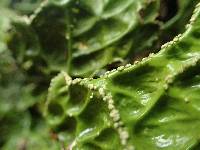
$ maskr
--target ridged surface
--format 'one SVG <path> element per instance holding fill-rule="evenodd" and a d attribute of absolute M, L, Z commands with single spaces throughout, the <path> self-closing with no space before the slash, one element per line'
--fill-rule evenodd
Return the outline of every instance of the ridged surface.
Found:
<path fill-rule="evenodd" d="M 17 22 L 13 25 L 15 28 L 14 34 L 20 34 L 21 39 L 15 36 L 12 37 L 10 43 L 12 50 L 17 49 L 25 57 L 27 57 L 24 49 L 29 49 L 30 42 L 35 42 L 35 44 L 31 44 L 34 51 L 38 51 L 37 57 L 44 61 L 48 72 L 67 70 L 71 76 L 82 77 L 87 77 L 92 75 L 100 70 L 107 65 L 116 62 L 121 62 L 123 58 L 128 58 L 136 53 L 144 51 L 150 47 L 157 40 L 158 36 L 159 25 L 156 21 L 156 17 L 158 16 L 159 6 L 159 1 L 157 0 L 150 1 L 146 0 L 137 1 L 133 0 L 124 0 L 123 2 L 119 0 L 97 1 L 92 0 L 84 1 L 77 0 L 63 1 L 48 0 L 43 2 L 41 6 L 36 10 L 34 14 L 30 16 L 28 20 L 24 22 Z M 15 47 L 22 43 L 25 47 Z M 139 46 L 136 48 L 137 43 L 144 43 Z M 26 33 L 30 32 L 32 36 L 27 35 Z M 144 11 L 141 17 L 140 11 Z M 17 45 L 16 41 L 22 41 Z M 141 31 L 145 31 L 140 35 Z"/>
<path fill-rule="evenodd" d="M 117 69 L 107 73 L 99 79 L 78 79 L 72 80 L 64 71 L 55 78 L 54 78 L 49 89 L 49 95 L 47 103 L 46 119 L 55 130 L 59 130 L 61 125 L 70 119 L 74 121 L 73 127 L 63 129 L 67 136 L 65 140 L 67 144 L 72 143 L 68 148 L 79 149 L 140 149 L 193 149 L 198 148 L 200 130 L 199 113 L 200 104 L 198 101 L 200 91 L 199 84 L 199 72 L 200 46 L 199 42 L 200 38 L 200 9 L 198 4 L 190 21 L 185 32 L 181 35 L 179 35 L 172 41 L 164 45 L 158 54 L 151 55 L 140 62 L 133 65 L 122 66 Z"/>

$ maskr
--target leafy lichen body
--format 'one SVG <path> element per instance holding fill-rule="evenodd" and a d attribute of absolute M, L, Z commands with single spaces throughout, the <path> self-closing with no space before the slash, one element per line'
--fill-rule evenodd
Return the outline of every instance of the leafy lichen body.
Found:
<path fill-rule="evenodd" d="M 142 149 L 193 149 L 198 148 L 200 130 L 199 113 L 200 104 L 198 100 L 200 91 L 199 86 L 199 74 L 200 46 L 199 42 L 200 36 L 200 4 L 198 4 L 190 21 L 186 27 L 186 31 L 182 34 L 177 36 L 171 41 L 162 46 L 162 48 L 158 54 L 152 54 L 147 58 L 143 59 L 141 62 L 137 62 L 133 65 L 122 66 L 105 74 L 99 78 L 95 79 L 89 78 L 79 79 L 79 78 L 72 80 L 65 72 L 61 72 L 58 76 L 53 79 L 50 86 L 46 112 L 46 118 L 50 125 L 59 133 L 66 132 L 65 140 L 71 149 Z M 72 125 L 68 128 L 61 128 L 62 123 Z M 69 123 L 73 120 L 73 124 Z"/>

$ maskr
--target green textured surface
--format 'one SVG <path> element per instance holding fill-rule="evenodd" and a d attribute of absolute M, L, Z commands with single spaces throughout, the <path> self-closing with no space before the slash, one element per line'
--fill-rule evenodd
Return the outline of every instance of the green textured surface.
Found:
<path fill-rule="evenodd" d="M 6 115 L 3 119 L 3 121 L 0 121 L 1 125 L 0 129 L 1 133 L 1 139 L 0 142 L 2 142 L 1 140 L 6 140 L 6 143 L 3 145 L 2 150 L 14 150 L 12 149 L 21 150 L 25 149 L 30 150 L 36 150 L 40 149 L 45 150 L 60 150 L 61 146 L 56 140 L 51 138 L 47 125 L 46 127 L 43 121 L 39 123 L 33 128 L 31 128 L 31 115 L 27 113 L 22 113 L 14 112 L 16 113 L 11 113 Z"/>
<path fill-rule="evenodd" d="M 34 51 L 39 52 L 32 62 L 33 66 L 44 65 L 43 70 L 47 72 L 57 72 L 61 70 L 66 70 L 71 76 L 80 77 L 87 77 L 101 74 L 106 69 L 106 66 L 115 63 L 123 64 L 128 61 L 131 62 L 136 59 L 140 59 L 152 51 L 156 51 L 160 48 L 160 44 L 169 40 L 179 33 L 185 30 L 183 27 L 187 22 L 191 15 L 197 0 L 194 0 L 190 2 L 182 1 L 178 3 L 178 13 L 166 22 L 158 20 L 160 5 L 161 5 L 159 0 L 147 1 L 148 0 L 136 1 L 133 0 L 115 1 L 110 0 L 106 1 L 97 1 L 92 0 L 84 1 L 75 0 L 65 1 L 60 1 L 50 0 L 44 3 L 35 13 L 31 15 L 29 20 L 30 24 L 26 22 L 21 22 L 17 21 L 14 25 L 15 29 L 14 34 L 21 34 L 21 38 L 14 36 L 12 37 L 9 45 L 11 50 L 17 49 L 17 51 L 29 51 L 30 47 L 29 46 L 32 42 L 36 43 L 31 45 Z M 23 54 L 21 57 L 27 58 L 27 55 L 23 53 L 16 53 L 15 55 Z M 38 64 L 36 62 L 38 58 L 42 62 Z M 27 26 L 23 28 L 19 28 L 19 26 Z M 24 44 L 23 48 L 18 46 Z M 26 32 L 31 33 L 27 36 Z M 16 44 L 16 41 L 20 41 L 21 42 Z"/>
<path fill-rule="evenodd" d="M 46 65 L 46 69 L 49 71 L 54 71 L 67 70 L 71 76 L 77 76 L 86 77 L 91 75 L 99 70 L 103 67 L 113 62 L 120 61 L 124 58 L 128 58 L 129 54 L 133 55 L 136 52 L 143 51 L 152 46 L 153 42 L 158 38 L 157 34 L 159 27 L 155 20 L 158 15 L 159 5 L 159 1 L 152 1 L 150 2 L 146 0 L 140 1 L 127 0 L 123 1 L 97 1 L 92 0 L 88 1 L 80 1 L 76 0 L 66 1 L 56 1 L 52 0 L 47 2 L 34 14 L 30 18 L 30 24 L 25 22 L 18 22 L 14 24 L 15 30 L 13 34 L 20 33 L 22 37 L 21 39 L 14 36 L 10 40 L 11 50 L 17 49 L 19 51 L 29 50 L 29 47 L 15 47 L 21 45 L 20 43 L 16 44 L 16 40 L 20 41 L 22 44 L 26 44 L 23 37 L 33 39 L 37 38 L 40 44 L 38 48 L 38 43 L 32 44 L 38 51 L 40 50 L 38 58 L 42 59 Z M 136 45 L 139 42 L 144 43 L 136 49 Z M 141 31 L 145 31 L 141 36 L 137 33 Z M 141 17 L 139 11 L 143 10 L 143 14 Z M 28 26 L 24 28 L 19 28 L 19 26 Z M 32 33 L 27 36 L 26 31 Z M 142 41 L 146 38 L 145 42 Z M 25 53 L 23 56 L 26 57 Z"/>
<path fill-rule="evenodd" d="M 9 30 L 12 21 L 19 18 L 19 16 L 17 15 L 12 11 L 6 8 L 2 8 L 0 11 L 0 29 L 1 27 L 0 34 L 0 85 L 0 118 L 10 111 L 11 110 L 15 111 L 16 110 L 24 110 L 28 107 L 33 104 L 35 100 L 32 97 L 30 93 L 31 91 L 34 87 L 35 86 L 30 84 L 26 85 L 25 82 L 25 74 L 20 70 L 19 70 L 15 60 L 12 56 L 12 54 L 8 49 L 6 42 L 7 41 L 9 36 L 8 37 L 7 31 Z"/>
<path fill-rule="evenodd" d="M 133 149 L 132 145 L 137 149 L 187 149 L 198 149 L 200 129 L 199 114 L 199 109 L 200 105 L 199 100 L 200 93 L 199 84 L 199 66 L 200 52 L 199 48 L 200 30 L 200 9 L 197 7 L 189 25 L 184 33 L 180 36 L 175 37 L 173 41 L 164 45 L 159 53 L 149 57 L 134 65 L 127 67 L 122 67 L 117 70 L 110 73 L 106 73 L 103 77 L 96 79 L 84 79 L 79 82 L 70 84 L 70 77 L 63 73 L 53 79 L 49 90 L 48 105 L 46 113 L 46 118 L 50 125 L 56 130 L 64 122 L 70 118 L 77 121 L 72 130 L 65 129 L 64 131 L 71 135 L 71 139 L 65 141 L 72 143 L 74 149 Z M 120 119 L 123 123 L 124 127 L 113 127 L 114 123 L 119 121 L 112 121 L 111 113 L 107 102 L 102 99 L 111 94 L 115 109 L 119 111 Z M 123 141 L 118 134 L 119 128 L 126 129 L 129 135 L 126 146 L 115 146 Z M 109 130 L 113 130 L 113 138 L 102 138 L 108 136 Z M 97 86 L 97 90 L 91 90 L 91 87 Z M 101 89 L 104 89 L 105 94 L 102 94 Z"/>
<path fill-rule="evenodd" d="M 199 116 L 200 105 L 199 101 L 200 93 L 199 84 L 200 48 L 200 25 L 199 8 L 195 10 L 189 25 L 185 28 L 185 24 L 188 23 L 195 6 L 199 0 L 181 0 L 177 1 L 177 11 L 172 16 L 168 10 L 176 9 L 172 4 L 176 1 L 148 0 L 51 0 L 44 1 L 33 0 L 1 0 L 0 5 L 0 150 L 35 150 L 39 149 L 44 150 L 125 150 L 142 149 L 196 150 L 200 149 L 199 138 L 200 127 Z M 151 52 L 159 52 L 133 65 L 122 66 L 145 57 Z M 160 45 L 174 38 L 174 40 L 162 46 L 160 51 Z M 109 73 L 104 72 L 120 66 L 117 70 L 113 70 Z M 75 77 L 88 77 L 84 79 L 75 79 Z M 51 82 L 47 97 L 47 91 L 51 78 Z M 182 36 L 173 37 L 183 32 Z M 54 77 L 58 72 L 62 72 L 58 76 Z M 168 2 L 172 3 L 167 6 Z"/>
<path fill-rule="evenodd" d="M 177 12 L 174 16 L 164 23 L 161 27 L 162 29 L 160 35 L 162 37 L 161 39 L 163 40 L 162 43 L 166 41 L 167 40 L 171 39 L 178 34 L 182 32 L 184 32 L 185 29 L 183 27 L 189 20 L 192 14 L 194 6 L 200 1 L 196 0 L 192 0 L 188 1 L 189 0 L 184 0 L 180 1 L 181 0 L 177 1 L 177 3 L 178 7 Z M 164 10 L 163 10 L 164 12 L 166 11 Z"/>

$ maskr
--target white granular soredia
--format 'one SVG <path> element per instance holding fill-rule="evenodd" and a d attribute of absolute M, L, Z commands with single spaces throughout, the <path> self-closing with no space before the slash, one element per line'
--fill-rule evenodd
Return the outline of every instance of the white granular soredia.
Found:
<path fill-rule="evenodd" d="M 99 94 L 104 97 L 105 96 L 105 92 L 103 88 L 100 88 L 99 90 Z"/>
<path fill-rule="evenodd" d="M 108 109 L 112 110 L 113 108 L 114 110 L 114 105 L 109 103 L 108 105 Z"/>
<path fill-rule="evenodd" d="M 126 63 L 125 67 L 129 67 L 133 65 L 129 64 L 131 63 L 127 64 Z"/>
<path fill-rule="evenodd" d="M 99 93 L 103 100 L 104 101 L 107 103 L 108 109 L 110 113 L 109 114 L 112 120 L 113 120 L 113 124 L 114 128 L 116 128 L 119 134 L 121 140 L 121 144 L 125 146 L 126 148 L 125 143 L 127 143 L 128 137 L 128 133 L 123 127 L 122 129 L 123 123 L 120 119 L 120 115 L 118 110 L 116 109 L 114 105 L 114 101 L 112 96 L 111 93 L 106 93 L 106 91 L 104 87 L 98 87 L 92 84 L 88 84 L 86 87 L 91 90 L 98 90 Z M 73 81 L 79 83 L 81 85 L 87 84 L 86 83 L 81 81 L 86 81 L 86 79 L 79 79 L 81 80 L 77 79 L 79 80 Z M 88 97 L 91 99 L 93 98 L 93 93 Z M 127 65 L 130 66 L 132 65 Z"/>
<path fill-rule="evenodd" d="M 84 81 L 84 82 L 89 80 L 87 79 L 89 78 L 85 78 L 81 80 Z"/>
<path fill-rule="evenodd" d="M 94 89 L 94 85 L 93 84 L 89 84 L 88 87 L 89 89 L 93 90 Z"/>
<path fill-rule="evenodd" d="M 71 77 L 68 76 L 66 72 L 62 71 L 61 73 L 62 73 L 65 79 L 65 81 L 68 86 L 72 84 L 72 80 Z"/>
<path fill-rule="evenodd" d="M 103 101 L 107 101 L 107 97 L 103 97 Z"/>
<path fill-rule="evenodd" d="M 154 53 L 150 53 L 149 56 L 149 57 L 153 57 L 155 54 Z"/>
<path fill-rule="evenodd" d="M 164 89 L 167 90 L 168 88 L 168 84 L 164 84 Z"/>
<path fill-rule="evenodd" d="M 118 130 L 122 144 L 125 145 L 127 144 L 127 140 L 129 136 L 128 133 L 128 132 L 121 128 L 118 129 L 120 130 Z"/>
<path fill-rule="evenodd" d="M 117 122 L 115 122 L 114 125 L 115 128 L 117 128 L 121 125 Z"/>
<path fill-rule="evenodd" d="M 41 2 L 40 6 L 36 9 L 32 15 L 30 15 L 29 19 L 30 19 L 29 23 L 31 23 L 37 15 L 48 2 L 48 0 L 45 0 Z"/>
<path fill-rule="evenodd" d="M 97 86 L 93 86 L 93 90 L 96 90 L 97 88 Z"/>
<path fill-rule="evenodd" d="M 111 96 L 109 95 L 107 95 L 103 97 L 104 102 L 105 101 L 109 101 L 107 102 L 111 101 L 109 100 L 113 101 Z"/>
<path fill-rule="evenodd" d="M 120 120 L 120 117 L 118 112 L 117 115 L 116 113 L 113 117 L 113 120 L 116 122 Z"/>
<path fill-rule="evenodd" d="M 72 84 L 76 84 L 80 82 L 82 80 L 78 78 L 75 79 L 72 81 Z"/>
<path fill-rule="evenodd" d="M 90 96 L 90 99 L 94 98 L 93 97 L 93 92 Z"/>
<path fill-rule="evenodd" d="M 114 104 L 114 102 L 110 97 L 108 100 L 108 104 Z"/>
<path fill-rule="evenodd" d="M 114 69 L 111 71 L 112 73 L 116 71 L 118 69 Z"/>
<path fill-rule="evenodd" d="M 122 71 L 125 67 L 123 66 L 121 66 L 117 68 L 118 71 Z"/>
<path fill-rule="evenodd" d="M 110 116 L 113 118 L 118 117 L 119 113 L 116 109 L 114 109 L 110 112 Z"/>
<path fill-rule="evenodd" d="M 108 75 L 110 72 L 110 71 L 108 71 L 104 73 L 106 74 L 104 75 Z"/>

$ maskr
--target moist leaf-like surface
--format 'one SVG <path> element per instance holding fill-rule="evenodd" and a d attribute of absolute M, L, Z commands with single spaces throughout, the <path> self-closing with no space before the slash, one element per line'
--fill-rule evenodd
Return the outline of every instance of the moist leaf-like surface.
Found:
<path fill-rule="evenodd" d="M 199 0 L 176 0 L 150 0 L 62 0 L 1 0 L 0 5 L 0 149 L 5 150 L 69 150 L 139 150 L 148 149 L 153 150 L 157 149 L 176 150 L 196 150 L 200 149 L 199 138 L 200 130 L 199 113 L 200 109 L 199 94 L 200 39 L 200 7 Z"/>
<path fill-rule="evenodd" d="M 159 27 L 158 24 L 154 23 L 158 14 L 159 6 L 159 1 L 155 1 L 149 2 L 145 0 L 139 1 L 126 0 L 122 2 L 120 1 L 114 1 L 110 0 L 106 2 L 100 1 L 73 1 L 75 0 L 65 2 L 47 1 L 39 12 L 31 16 L 31 22 L 28 29 L 19 29 L 18 24 L 16 28 L 16 32 L 20 32 L 21 36 L 27 38 L 26 32 L 21 31 L 30 30 L 29 32 L 35 31 L 32 35 L 36 34 L 39 40 L 40 46 L 42 49 L 39 54 L 48 66 L 48 69 L 55 71 L 68 69 L 69 75 L 85 77 L 92 74 L 97 70 L 100 69 L 108 64 L 127 57 L 129 53 L 133 53 L 132 50 L 133 50 L 132 46 L 135 45 L 134 39 L 141 41 L 143 37 L 147 38 L 146 44 L 142 45 L 138 51 L 142 51 L 146 48 L 151 46 L 153 41 L 157 39 L 156 33 Z M 14 36 L 11 41 L 11 49 L 17 49 L 20 51 L 24 51 L 19 47 L 15 47 L 16 36 Z M 147 13 L 141 18 L 139 11 L 142 10 Z M 144 29 L 145 31 L 141 36 L 136 33 Z M 27 40 L 20 39 L 23 44 Z M 150 8 L 153 10 L 148 13 Z M 36 43 L 31 46 L 37 45 L 37 41 Z M 53 17 L 55 21 L 51 21 Z M 153 27 L 148 28 L 148 25 Z M 26 24 L 25 22 L 20 24 Z M 38 50 L 39 48 L 34 47 Z"/>
<path fill-rule="evenodd" d="M 200 124 L 199 119 L 199 111 L 200 103 L 198 102 L 199 92 L 199 61 L 200 57 L 199 44 L 200 10 L 197 6 L 191 20 L 186 30 L 182 35 L 175 37 L 173 41 L 164 45 L 158 54 L 152 55 L 137 64 L 118 68 L 97 79 L 76 79 L 72 81 L 66 73 L 62 73 L 52 81 L 49 91 L 48 106 L 53 104 L 59 105 L 60 109 L 65 110 L 60 114 L 53 115 L 47 106 L 46 119 L 54 129 L 58 128 L 64 121 L 70 117 L 76 120 L 74 127 L 72 136 L 69 141 L 74 149 L 111 149 L 120 142 L 122 147 L 118 146 L 119 149 L 173 149 L 193 149 L 198 145 L 199 141 Z M 101 137 L 110 130 L 114 130 L 112 132 L 118 138 L 111 138 L 107 139 Z M 96 139 L 103 139 L 99 141 Z"/>

